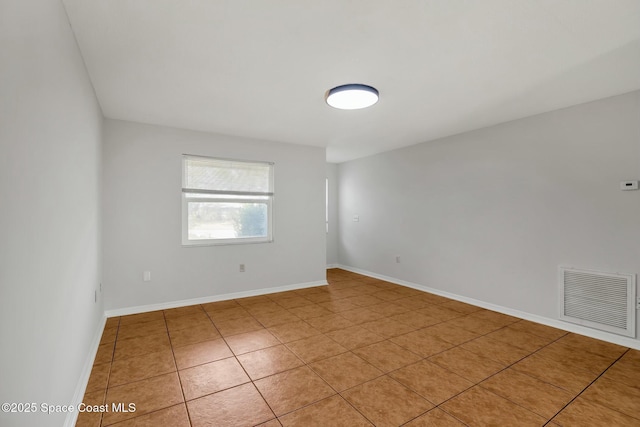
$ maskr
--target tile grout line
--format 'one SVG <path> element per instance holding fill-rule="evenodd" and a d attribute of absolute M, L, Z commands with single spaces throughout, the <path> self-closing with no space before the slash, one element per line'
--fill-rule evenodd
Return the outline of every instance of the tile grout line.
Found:
<path fill-rule="evenodd" d="M 187 417 L 191 426 L 193 426 L 191 419 L 191 415 L 188 408 L 187 403 L 186 397 L 184 392 L 184 388 L 182 384 L 182 379 L 177 364 L 173 343 L 171 340 L 171 335 L 169 329 L 165 312 L 163 311 L 163 317 L 165 321 L 165 326 L 169 341 L 173 358 L 173 363 L 176 369 L 176 374 L 178 378 L 184 406 L 187 413 Z"/>
<path fill-rule="evenodd" d="M 164 309 L 163 311 L 163 319 L 165 322 L 165 327 L 169 341 L 172 353 L 173 358 L 173 362 L 176 369 L 175 372 L 178 377 L 180 385 L 181 392 L 183 395 L 183 402 L 185 405 L 186 410 L 186 400 L 184 400 L 184 394 L 182 388 L 181 380 L 178 371 L 177 365 L 175 359 L 175 355 L 173 352 L 173 348 L 171 344 L 168 328 L 164 314 Z M 124 420 L 116 421 L 117 424 L 124 421 L 131 420 L 147 415 L 158 412 L 165 409 L 175 406 L 180 404 L 175 404 L 153 410 L 144 414 L 136 415 L 130 418 Z M 113 388 L 124 386 L 135 383 L 169 374 L 174 372 L 170 372 L 151 376 L 137 380 L 119 384 Z M 131 356 L 127 358 L 122 358 L 118 360 L 124 360 L 140 356 Z M 144 355 L 148 354 L 159 353 L 157 352 L 152 352 L 146 353 Z M 115 354 L 112 363 L 112 368 L 115 361 Z M 140 337 L 130 337 L 129 339 L 135 339 Z M 147 323 L 145 322 L 136 322 L 131 324 L 142 323 Z M 107 388 L 107 392 L 110 387 L 108 383 Z M 113 344 L 117 344 L 117 334 L 116 337 L 116 342 Z M 188 409 L 187 411 L 187 416 L 189 417 Z M 100 424 L 102 427 L 102 418 Z M 109 376 L 111 376 L 111 370 Z"/>
<path fill-rule="evenodd" d="M 433 356 L 460 346 L 465 343 L 474 339 L 476 339 L 501 329 L 505 328 L 510 325 L 505 325 L 493 331 L 491 331 L 477 337 L 475 337 L 470 340 L 465 341 L 448 349 L 444 350 L 441 352 L 435 353 L 427 357 L 423 357 L 419 354 L 415 353 L 410 350 L 400 346 L 401 348 L 414 354 L 422 358 L 414 363 L 417 363 L 421 361 L 425 360 L 429 357 Z M 348 401 L 342 394 L 344 392 L 352 389 L 362 385 L 363 384 L 373 381 L 380 378 L 384 376 L 388 376 L 389 373 L 394 371 L 390 371 L 374 378 L 368 380 L 362 383 L 355 385 L 354 386 L 344 390 L 341 392 L 337 392 L 334 388 L 334 391 L 352 407 L 359 413 L 361 413 L 367 420 L 371 421 Z M 421 328 L 415 329 L 409 333 L 435 326 L 439 324 L 445 323 L 451 320 L 456 319 L 454 318 L 451 319 L 443 320 L 440 322 Z M 416 312 L 414 311 L 421 310 L 427 307 L 433 305 L 441 305 L 447 302 L 445 301 L 438 304 L 427 303 L 427 306 L 416 309 L 411 309 L 406 311 L 405 313 Z M 418 393 L 407 386 L 399 382 L 392 377 L 389 377 L 393 380 L 412 391 L 424 399 L 424 397 Z M 353 354 L 357 357 L 362 358 L 353 352 L 355 349 L 348 349 L 344 352 L 339 354 L 343 354 L 348 352 Z M 314 369 L 303 361 L 303 363 L 311 369 L 316 375 L 320 376 L 320 378 L 324 380 Z M 472 313 L 468 314 L 454 310 L 461 315 L 456 317 L 463 317 L 467 316 Z M 394 337 L 387 338 L 380 336 L 384 339 L 380 342 L 390 341 Z M 385 315 L 377 320 L 383 320 L 392 316 L 386 315 Z M 370 306 L 361 306 L 356 309 L 362 309 L 362 308 L 366 309 Z M 323 335 L 331 339 L 331 337 L 327 336 L 326 333 L 321 332 L 319 335 Z M 279 372 L 279 373 L 289 371 L 297 368 L 292 368 L 284 371 Z M 426 411 L 417 416 L 421 416 L 430 411 Z M 439 405 L 433 405 L 435 406 L 429 410 L 436 408 Z M 265 377 L 266 378 L 270 376 L 277 375 L 278 373 Z M 360 326 L 363 324 L 356 324 L 355 326 Z M 288 349 L 287 343 L 283 343 Z M 365 327 L 368 331 L 376 333 L 370 330 Z M 351 298 L 351 297 L 340 298 L 342 299 Z M 384 301 L 385 303 L 389 303 L 391 301 Z M 307 323 L 306 319 L 301 319 Z M 363 359 L 367 363 L 369 364 L 371 363 Z M 303 406 L 305 407 L 314 403 Z M 425 400 L 430 401 L 426 397 Z M 313 303 L 317 305 L 319 303 Z M 320 315 L 315 317 L 321 317 Z M 307 338 L 301 338 L 302 340 Z M 337 355 L 333 355 L 332 358 Z M 290 412 L 296 412 L 294 410 Z M 367 345 L 361 346 L 366 347 Z M 363 323 L 368 323 L 367 321 Z M 399 335 L 404 335 L 403 333 Z M 290 342 L 295 342 L 294 340 Z M 324 358 L 320 360 L 325 360 Z M 297 409 L 302 409 L 302 407 Z M 469 389 L 465 389 L 465 391 L 467 390 Z M 473 332 L 474 331 L 468 331 Z M 378 291 L 381 292 L 383 291 Z M 372 292 L 375 293 L 377 292 Z M 512 322 L 515 323 L 517 322 Z M 410 326 L 412 325 L 407 325 Z M 463 329 L 465 328 L 460 328 Z M 298 341 L 300 340 L 295 340 Z M 359 348 L 361 347 L 356 347 Z M 397 368 L 400 369 L 402 368 Z M 320 399 L 323 400 L 325 399 Z M 318 402 L 313 402 L 316 403 Z M 429 402 L 432 403 L 434 402 Z"/>
<path fill-rule="evenodd" d="M 526 358 L 539 351 L 549 345 L 557 341 L 566 335 L 565 334 L 546 344 L 545 345 L 510 364 L 479 382 L 475 383 L 471 386 L 466 388 L 438 404 L 433 407 L 444 411 L 444 412 L 462 422 L 462 420 L 460 420 L 452 414 L 445 410 L 445 408 L 441 408 L 440 406 L 474 387 L 479 386 L 483 382 L 492 377 L 508 369 L 517 363 Z M 474 382 L 449 369 L 428 360 L 429 358 L 456 348 L 460 348 L 471 353 L 477 356 L 482 356 L 470 351 L 462 348 L 462 345 L 479 338 L 484 337 L 492 333 L 506 328 L 513 324 L 517 323 L 518 321 L 503 326 L 493 331 L 488 332 L 479 336 L 463 342 L 452 347 L 444 350 L 422 358 L 421 360 L 412 364 L 420 363 L 422 361 L 426 361 L 430 363 L 433 363 L 443 369 L 469 381 Z M 498 395 L 495 395 L 506 400 L 524 409 L 537 415 L 539 415 L 532 411 L 527 408 L 525 408 L 515 402 Z M 420 396 L 426 399 L 426 398 L 409 386 L 402 383 L 401 384 Z M 444 323 L 448 321 L 454 319 L 451 319 L 438 323 L 439 324 Z M 388 372 L 390 373 L 404 368 L 405 367 Z M 426 329 L 434 325 L 429 326 L 421 329 Z M 490 392 L 490 390 L 484 389 Z M 411 350 L 405 349 L 409 351 Z"/>
<path fill-rule="evenodd" d="M 550 422 L 579 397 L 592 385 L 599 379 L 616 363 L 626 354 L 631 350 L 628 347 L 623 353 L 606 368 L 593 380 L 586 386 L 566 404 L 548 420 L 545 426 Z M 613 410 L 624 415 L 627 415 L 613 408 L 606 407 L 611 410 Z"/>
<path fill-rule="evenodd" d="M 440 408 L 440 406 L 474 387 L 478 386 L 500 398 L 504 399 L 536 415 L 540 416 L 540 415 L 510 399 L 496 394 L 489 390 L 481 386 L 481 383 L 489 379 L 510 368 L 519 362 L 525 359 L 538 352 L 549 345 L 554 343 L 566 335 L 565 334 L 548 343 L 534 351 L 523 357 L 508 365 L 502 369 L 492 374 L 485 378 L 481 381 L 476 383 L 472 386 L 464 390 L 449 398 L 437 405 L 438 408 L 446 412 L 450 415 L 456 417 L 448 412 L 447 412 L 445 408 Z M 530 377 L 551 385 L 557 388 L 558 387 L 545 381 L 530 376 Z M 503 329 L 508 327 L 510 325 L 506 325 L 497 330 Z M 482 335 L 484 337 L 492 332 Z M 469 341 L 460 344 L 458 347 Z M 456 372 L 450 371 L 451 372 L 455 373 Z M 547 419 L 547 424 L 549 421 Z"/>
<path fill-rule="evenodd" d="M 307 368 L 321 379 L 328 387 L 332 389 L 335 394 L 319 400 L 300 407 L 281 415 L 284 416 L 302 409 L 317 403 L 324 400 L 328 399 L 334 396 L 338 396 L 350 406 L 360 414 L 368 421 L 375 425 L 369 418 L 355 407 L 341 394 L 343 393 L 338 391 L 330 384 L 311 366 L 311 363 L 308 363 L 304 360 L 299 357 L 299 358 Z M 348 389 L 342 391 L 343 392 L 352 388 L 354 388 L 367 382 L 372 381 L 386 375 L 384 372 L 383 375 L 377 377 L 360 384 L 354 386 Z M 346 351 L 338 354 L 339 355 L 347 353 L 352 353 L 357 357 L 361 357 L 351 351 L 354 349 L 346 349 Z M 319 331 L 321 333 L 318 334 L 326 337 L 340 345 L 340 344 L 335 341 L 331 339 L 331 337 L 327 336 L 325 332 Z M 305 339 L 315 337 L 313 336 L 310 337 L 302 338 L 298 340 L 290 341 L 289 343 L 304 340 Z M 284 372 L 299 368 L 300 367 L 295 367 L 272 375 L 272 376 Z M 295 354 L 287 345 L 287 343 L 282 343 L 284 346 Z M 306 319 L 302 319 L 305 323 L 309 324 Z M 322 359 L 312 362 L 313 363 L 327 359 Z M 372 366 L 369 362 L 361 358 L 364 361 Z M 337 356 L 338 355 L 333 355 L 328 358 Z M 312 304 L 319 305 L 318 303 L 314 303 Z M 316 317 L 322 317 L 321 315 Z M 309 326 L 313 327 L 312 325 Z"/>
<path fill-rule="evenodd" d="M 277 419 L 275 412 L 256 385 L 253 379 L 246 370 L 244 366 L 240 361 L 237 356 L 238 356 L 231 348 L 225 337 L 217 328 L 214 322 L 209 313 L 205 311 L 207 316 L 214 325 L 214 326 L 220 335 L 225 344 L 231 352 L 235 360 L 241 368 L 249 380 L 250 381 L 244 384 L 248 384 L 250 383 L 260 396 L 274 416 L 274 419 Z M 220 391 L 215 392 L 202 396 L 192 400 L 203 398 L 201 397 L 212 395 L 223 390 L 218 390 Z M 224 389 L 224 390 L 228 390 L 232 388 L 237 387 L 243 384 L 242 384 Z M 253 317 L 250 312 L 249 315 Z M 270 420 L 266 420 L 265 422 Z"/>
<path fill-rule="evenodd" d="M 175 372 L 178 377 L 183 398 L 182 404 L 185 404 L 185 410 L 187 400 L 183 390 L 181 378 L 179 373 L 180 369 L 178 369 L 173 345 L 170 338 L 170 333 L 168 326 L 167 319 L 163 309 L 163 318 L 165 322 L 165 328 L 169 341 L 173 358 L 173 363 L 176 371 L 154 375 L 141 379 L 121 384 L 113 387 L 118 387 L 142 381 L 152 378 L 155 378 Z M 157 412 L 171 407 L 181 405 L 179 404 L 172 405 L 154 410 L 144 414 L 130 418 L 131 419 Z M 119 359 L 120 360 L 124 360 L 135 357 L 140 357 L 138 356 L 129 356 L 131 357 Z M 191 425 L 190 415 L 187 408 L 187 416 Z M 150 321 L 143 321 L 141 322 L 137 322 L 131 323 L 132 325 L 138 323 L 146 323 Z M 176 316 L 176 318 L 191 315 L 189 314 L 185 314 L 180 316 Z M 146 353 L 143 355 L 157 353 L 160 352 L 152 352 Z M 130 339 L 135 339 L 140 337 L 131 337 Z M 211 326 L 215 328 L 215 324 Z M 193 366 L 201 366 L 201 364 Z M 113 362 L 115 362 L 114 358 Z"/>
<path fill-rule="evenodd" d="M 350 388 L 342 391 L 347 391 L 360 386 L 368 382 L 371 382 L 383 376 L 388 376 L 388 377 L 402 386 L 413 392 L 418 396 L 422 398 L 426 401 L 434 405 L 433 407 L 426 411 L 407 421 L 404 425 L 424 415 L 432 410 L 437 408 L 438 406 L 422 395 L 415 390 L 405 384 L 402 383 L 391 376 L 390 375 L 391 373 L 404 368 L 411 365 L 409 364 L 397 369 L 387 372 L 383 373 L 383 375 L 354 386 Z M 416 361 L 414 364 L 427 360 L 427 358 L 411 350 L 401 346 L 390 340 L 396 336 L 392 337 L 382 337 L 385 339 L 382 342 L 388 341 L 392 343 L 397 345 L 404 350 L 416 355 L 420 357 L 420 360 Z M 370 422 L 375 425 L 375 423 L 371 420 L 370 420 L 363 414 L 344 397 L 340 391 L 340 396 L 354 409 L 363 415 Z M 435 324 L 416 329 L 407 333 L 410 333 L 443 323 L 447 322 L 449 320 L 444 320 Z M 431 305 L 440 305 L 436 304 L 427 303 L 427 306 L 416 309 L 411 309 L 406 311 L 405 313 L 417 312 L 419 310 L 426 308 Z M 394 315 L 385 315 L 380 319 L 384 319 L 392 317 Z M 375 333 L 375 332 L 363 327 L 371 332 Z M 348 350 L 352 352 L 356 348 Z M 363 348 L 368 346 L 356 347 L 359 348 Z M 405 335 L 406 334 L 401 334 L 397 336 Z M 359 308 L 367 308 L 366 306 Z M 442 352 L 449 350 L 450 349 L 444 350 Z M 427 357 L 430 357 L 434 355 L 431 355 Z M 388 303 L 390 301 L 385 301 Z M 367 321 L 363 323 L 368 323 Z M 359 326 L 363 324 L 358 324 Z M 407 326 L 412 326 L 411 324 Z M 455 346 L 451 348 L 455 348 Z M 466 425 L 465 423 L 462 424 Z"/>
<path fill-rule="evenodd" d="M 557 342 L 569 334 L 566 333 L 553 340 L 541 347 L 516 361 L 479 382 L 461 392 L 442 402 L 438 407 L 450 400 L 475 386 L 479 386 L 497 396 L 507 400 L 512 403 L 524 409 L 537 415 L 541 415 L 527 408 L 524 407 L 508 398 L 498 395 L 490 390 L 482 387 L 481 383 L 498 374 L 510 368 L 517 363 L 539 352 L 545 348 Z M 555 414 L 547 420 L 546 425 L 565 408 L 576 399 L 592 384 L 599 378 L 621 358 L 629 351 L 628 347 L 627 350 L 606 368 L 592 381 L 582 390 L 577 394 Z M 564 391 L 571 393 L 571 392 L 546 381 L 523 372 L 519 372 L 522 374 Z M 502 329 L 511 325 L 505 325 Z M 535 334 L 531 334 L 543 338 L 545 338 Z M 485 336 L 492 332 L 482 335 Z M 443 410 L 445 408 L 439 408 Z M 458 346 L 461 346 L 463 343 Z"/>
<path fill-rule="evenodd" d="M 342 398 L 339 392 L 320 375 L 305 361 L 301 359 L 304 364 L 304 367 L 308 368 L 311 372 L 323 381 L 334 393 L 332 395 L 310 403 L 298 408 L 292 410 L 277 417 L 278 419 L 282 416 L 285 416 L 292 413 L 304 408 L 308 407 L 317 403 L 335 396 L 339 396 Z M 287 370 L 279 373 L 290 371 L 291 370 L 300 368 L 300 366 Z M 274 374 L 272 375 L 278 375 Z"/>
<path fill-rule="evenodd" d="M 431 404 L 434 404 L 425 397 L 421 395 L 414 390 L 392 377 L 388 375 L 389 372 L 382 375 L 349 388 L 350 389 L 346 389 L 339 393 L 341 397 L 357 411 L 360 413 L 369 421 L 375 426 L 374 422 L 368 418 L 360 411 L 345 397 L 341 393 L 351 390 L 362 385 L 376 380 L 384 376 L 388 376 L 392 380 L 396 382 L 400 385 L 410 390 L 423 399 Z M 402 425 L 406 424 L 419 417 L 436 408 L 435 403 L 434 406 L 426 411 L 421 413 L 415 417 L 402 424 Z"/>
<path fill-rule="evenodd" d="M 107 382 L 106 387 L 104 393 L 104 399 L 103 403 L 107 405 L 107 395 L 109 388 L 109 384 L 111 379 L 111 375 L 113 370 L 113 365 L 115 361 L 115 355 L 118 335 L 120 330 L 120 317 L 118 323 L 116 327 L 116 334 L 113 345 L 113 351 L 111 360 L 110 364 L 109 373 L 107 377 Z M 102 426 L 104 417 L 104 412 L 100 414 L 100 421 L 99 425 Z M 106 328 L 106 322 L 105 325 Z M 103 331 L 104 334 L 104 328 Z"/>
<path fill-rule="evenodd" d="M 355 385 L 339 392 L 332 387 L 332 386 L 327 383 L 333 390 L 337 392 L 337 395 L 341 397 L 348 404 L 355 410 L 363 416 L 368 421 L 375 425 L 372 420 L 371 420 L 364 414 L 359 410 L 347 399 L 344 397 L 343 393 L 347 391 L 363 385 L 367 383 L 372 382 L 380 378 L 387 376 L 392 380 L 395 381 L 402 386 L 410 390 L 410 388 L 396 380 L 393 377 L 389 376 L 389 373 L 394 371 L 386 372 L 382 371 L 382 375 L 376 377 Z M 354 350 L 362 347 L 357 347 L 352 349 L 348 349 L 344 352 L 337 355 L 333 355 L 328 358 L 333 357 L 343 354 L 347 353 L 351 353 L 363 360 L 370 365 L 376 367 L 365 359 L 364 359 L 355 353 L 354 354 Z M 408 349 L 401 347 L 405 350 L 422 358 L 418 361 L 415 362 L 417 363 L 420 361 L 425 359 L 420 355 L 415 353 Z M 394 337 L 380 337 L 385 338 L 381 342 L 389 341 L 393 343 L 394 342 L 389 340 Z M 388 318 L 393 315 L 384 315 L 380 318 L 376 320 L 380 320 Z M 307 365 L 314 373 L 324 380 L 311 366 Z M 423 413 L 419 414 L 418 417 L 423 415 L 431 410 L 437 406 L 433 405 L 435 406 L 433 407 Z M 366 309 L 370 306 L 361 306 L 355 309 Z M 422 396 L 418 393 L 415 393 L 419 396 L 424 399 L 428 402 L 434 404 L 431 402 L 427 399 Z M 364 323 L 368 323 L 369 322 L 364 322 L 359 324 L 355 324 L 352 326 L 360 326 Z M 325 336 L 330 339 L 333 339 L 323 332 L 321 334 Z M 416 310 L 407 310 L 406 313 L 412 312 Z M 389 303 L 392 301 L 384 301 L 380 303 Z M 343 318 L 345 318 L 338 313 L 332 313 L 338 315 Z M 364 328 L 373 333 L 376 333 L 365 327 Z M 421 328 L 410 331 L 412 332 L 424 328 Z M 340 298 L 343 299 L 350 298 L 352 297 Z M 381 290 L 378 292 L 382 292 L 385 290 Z M 369 344 L 370 345 L 377 344 L 375 343 Z M 365 345 L 361 348 L 369 346 Z M 371 294 L 377 293 L 376 291 Z M 325 359 L 319 359 L 322 360 L 327 360 Z M 308 404 L 304 407 L 309 406 Z M 414 393 L 416 391 L 412 390 Z M 410 422 L 410 420 L 406 422 Z M 290 412 L 296 412 L 295 411 Z"/>

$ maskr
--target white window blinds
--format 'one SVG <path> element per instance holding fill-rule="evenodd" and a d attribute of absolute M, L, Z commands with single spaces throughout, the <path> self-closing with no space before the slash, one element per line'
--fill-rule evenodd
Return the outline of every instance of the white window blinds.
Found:
<path fill-rule="evenodd" d="M 190 192 L 197 190 L 209 190 L 205 193 L 213 192 L 214 193 L 258 195 L 269 195 L 273 194 L 272 177 L 273 164 L 269 163 L 249 162 L 230 160 L 185 156 L 184 179 L 183 192 Z"/>

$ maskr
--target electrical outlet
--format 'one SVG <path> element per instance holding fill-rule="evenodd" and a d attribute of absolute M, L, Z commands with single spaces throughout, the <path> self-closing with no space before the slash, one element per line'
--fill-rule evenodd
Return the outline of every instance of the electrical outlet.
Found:
<path fill-rule="evenodd" d="M 151 272 L 149 271 L 144 271 L 143 274 L 143 281 L 147 282 L 151 281 Z"/>
<path fill-rule="evenodd" d="M 620 182 L 620 189 L 624 191 L 634 190 L 638 190 L 639 188 L 639 181 L 637 180 L 634 180 L 630 181 L 624 181 Z"/>
<path fill-rule="evenodd" d="M 239 272 L 245 272 L 245 264 L 240 264 L 239 267 Z"/>

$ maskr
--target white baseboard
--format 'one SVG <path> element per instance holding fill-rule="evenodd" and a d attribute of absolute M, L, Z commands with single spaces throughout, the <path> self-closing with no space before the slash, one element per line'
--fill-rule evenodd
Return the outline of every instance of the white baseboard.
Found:
<path fill-rule="evenodd" d="M 268 294 L 287 291 L 327 285 L 327 280 L 319 281 L 275 287 L 225 294 L 204 297 L 184 300 L 174 301 L 140 306 L 136 306 L 110 310 L 105 311 L 106 317 L 113 317 L 174 308 L 186 306 L 227 300 Z"/>
<path fill-rule="evenodd" d="M 83 368 L 74 393 L 73 399 L 70 403 L 74 408 L 78 408 L 78 405 L 82 402 L 91 373 L 93 365 L 99 346 L 101 340 L 107 317 L 103 315 L 102 319 L 98 323 L 93 339 L 90 350 L 85 361 Z M 74 427 L 76 423 L 78 415 L 78 411 L 71 411 L 67 413 L 64 425 L 66 427 Z"/>
<path fill-rule="evenodd" d="M 329 269 L 336 268 L 340 268 L 340 264 L 327 264 L 326 268 Z"/>
<path fill-rule="evenodd" d="M 640 342 L 635 339 L 564 322 L 559 320 L 545 317 L 498 305 L 455 294 L 399 279 L 352 267 L 338 264 L 335 268 L 339 268 L 356 273 L 404 286 L 438 295 L 494 311 L 538 323 L 597 339 L 640 350 Z"/>

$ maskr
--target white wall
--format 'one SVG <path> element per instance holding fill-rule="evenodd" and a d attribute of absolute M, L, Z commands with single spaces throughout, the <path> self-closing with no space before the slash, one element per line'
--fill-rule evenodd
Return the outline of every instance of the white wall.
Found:
<path fill-rule="evenodd" d="M 0 6 L 0 193 L 0 402 L 30 402 L 56 404 L 71 404 L 87 361 L 92 355 L 93 339 L 101 323 L 103 311 L 101 298 L 94 304 L 94 293 L 100 282 L 100 169 L 102 116 L 60 0 L 2 0 Z M 61 426 L 67 414 L 7 414 L 0 411 L 0 426 Z"/>
<path fill-rule="evenodd" d="M 640 179 L 640 91 L 507 123 L 346 163 L 339 164 L 340 263 L 345 265 L 547 318 L 557 319 L 557 268 L 561 265 L 612 272 L 640 273 L 640 191 L 623 192 L 618 189 L 620 180 Z M 353 215 L 359 215 L 360 222 L 352 222 Z M 401 255 L 401 263 L 395 263 L 395 255 Z"/>
<path fill-rule="evenodd" d="M 320 148 L 253 140 L 121 121 L 106 120 L 105 125 L 104 168 L 104 279 L 106 288 L 105 308 L 112 310 L 284 286 L 325 281 L 326 252 L 325 213 L 325 149 Z M 275 162 L 274 243 L 195 247 L 181 247 L 181 154 Z M 142 282 L 144 270 L 151 271 L 151 282 Z M 246 272 L 239 273 L 239 263 L 246 264 Z"/>
<path fill-rule="evenodd" d="M 326 176 L 328 180 L 328 208 L 329 226 L 327 236 L 327 249 L 326 254 L 328 267 L 329 266 L 338 264 L 338 237 L 339 233 L 338 222 L 338 183 L 337 164 L 333 163 L 327 163 L 326 170 Z"/>

